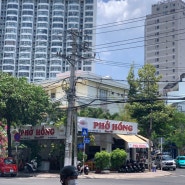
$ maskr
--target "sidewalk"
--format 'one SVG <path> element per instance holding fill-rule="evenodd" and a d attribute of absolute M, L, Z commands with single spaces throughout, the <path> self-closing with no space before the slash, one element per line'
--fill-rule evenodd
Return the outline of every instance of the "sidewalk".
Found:
<path fill-rule="evenodd" d="M 99 178 L 108 179 L 106 178 L 113 179 L 122 179 L 139 178 L 151 178 L 165 176 L 171 175 L 170 171 L 166 171 L 158 170 L 155 172 L 149 172 L 147 171 L 143 173 L 115 173 L 117 172 L 111 173 L 101 174 L 97 174 L 93 172 L 91 172 L 87 175 L 85 175 L 83 174 L 78 176 L 79 179 L 101 179 Z M 36 173 L 30 174 L 20 173 L 19 172 L 18 177 L 30 177 L 47 178 L 59 178 L 59 174 L 57 173 Z"/>

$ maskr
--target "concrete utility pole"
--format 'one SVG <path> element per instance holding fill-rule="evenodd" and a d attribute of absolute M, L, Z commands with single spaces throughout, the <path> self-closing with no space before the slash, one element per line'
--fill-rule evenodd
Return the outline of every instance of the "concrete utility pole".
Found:
<path fill-rule="evenodd" d="M 88 42 L 82 43 L 81 42 L 80 49 L 77 43 L 77 38 L 80 37 L 79 32 L 76 30 L 69 30 L 68 33 L 70 35 L 72 42 L 71 47 L 72 45 L 72 51 L 71 55 L 67 56 L 59 52 L 57 55 L 67 60 L 70 64 L 70 72 L 69 83 L 69 87 L 67 90 L 68 109 L 67 116 L 66 134 L 65 149 L 64 166 L 73 164 L 75 167 L 77 164 L 77 115 L 75 105 L 75 98 L 76 94 L 75 89 L 76 80 L 75 73 L 75 67 L 78 56 L 78 51 L 79 49 L 83 50 L 87 49 Z M 72 157 L 74 157 L 74 160 L 72 160 Z"/>
<path fill-rule="evenodd" d="M 66 132 L 66 136 L 65 151 L 64 166 L 73 164 L 72 163 L 72 153 L 73 133 L 73 122 L 74 124 L 73 114 L 75 103 L 75 72 L 76 56 L 77 46 L 76 41 L 77 35 L 75 31 L 70 31 L 71 36 L 73 41 L 72 44 L 72 52 L 69 63 L 70 63 L 70 74 L 69 85 L 69 89 L 67 94 L 68 104 L 67 121 Z"/>
<path fill-rule="evenodd" d="M 150 122 L 149 129 L 149 142 L 148 155 L 148 170 L 151 171 L 151 166 L 152 162 L 151 157 L 151 146 L 152 148 L 151 144 L 152 146 L 151 141 L 152 127 L 152 118 L 153 120 L 152 115 L 152 108 L 151 110 Z"/>

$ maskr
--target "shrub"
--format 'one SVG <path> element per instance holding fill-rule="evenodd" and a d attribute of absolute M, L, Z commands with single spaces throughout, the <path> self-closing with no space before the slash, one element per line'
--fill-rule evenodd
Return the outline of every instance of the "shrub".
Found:
<path fill-rule="evenodd" d="M 97 169 L 97 170 L 101 171 L 102 170 L 110 167 L 110 153 L 109 153 L 106 151 L 100 151 L 102 152 L 97 152 L 95 155 L 94 162 L 95 160 L 95 165 Z"/>
<path fill-rule="evenodd" d="M 110 155 L 111 157 L 111 165 L 112 169 L 117 170 L 126 162 L 127 154 L 125 151 L 125 150 L 117 148 L 118 149 L 113 150 Z"/>

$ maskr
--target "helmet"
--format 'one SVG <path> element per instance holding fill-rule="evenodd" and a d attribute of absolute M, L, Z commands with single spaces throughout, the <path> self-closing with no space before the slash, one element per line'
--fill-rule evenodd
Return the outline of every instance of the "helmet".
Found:
<path fill-rule="evenodd" d="M 63 167 L 61 171 L 60 172 L 60 179 L 66 179 L 68 177 L 78 176 L 78 169 L 77 171 L 76 167 L 70 165 L 68 166 Z"/>

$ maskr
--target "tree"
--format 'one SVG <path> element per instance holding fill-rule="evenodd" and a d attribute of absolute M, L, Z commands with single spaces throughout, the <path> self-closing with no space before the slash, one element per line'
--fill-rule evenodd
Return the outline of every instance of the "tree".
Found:
<path fill-rule="evenodd" d="M 185 155 L 185 125 L 185 114 L 181 112 L 175 111 L 173 116 L 173 120 L 172 118 L 170 129 L 171 129 L 168 135 L 168 139 L 169 143 L 175 143 L 176 147 L 177 145 L 179 155 Z"/>
<path fill-rule="evenodd" d="M 100 108 L 95 108 L 87 107 L 83 109 L 81 109 L 78 113 L 78 115 L 82 117 L 89 117 L 93 118 L 106 119 L 110 119 L 114 120 L 118 115 L 117 113 L 111 115 L 109 112 L 105 111 L 104 110 Z"/>
<path fill-rule="evenodd" d="M 110 155 L 111 155 L 111 166 L 112 168 L 117 170 L 126 162 L 127 154 L 125 151 L 125 150 L 117 148 L 118 149 L 113 150 Z"/>
<path fill-rule="evenodd" d="M 110 153 L 109 153 L 106 151 L 100 151 L 102 152 L 98 152 L 95 154 L 94 163 L 95 161 L 95 165 L 97 169 L 97 171 L 100 171 L 100 173 L 103 169 L 111 167 L 110 166 Z"/>
<path fill-rule="evenodd" d="M 33 84 L 29 84 L 25 78 L 16 78 L 6 73 L 0 73 L 0 119 L 1 119 L 5 118 L 7 126 L 8 148 L 8 156 L 11 156 L 11 126 L 18 125 L 22 125 L 28 124 L 35 125 L 38 123 L 40 123 L 43 118 L 43 114 L 47 113 L 48 109 L 48 107 L 50 107 L 49 97 L 48 96 L 45 92 L 40 86 L 36 86 Z"/>
<path fill-rule="evenodd" d="M 128 76 L 129 80 L 128 81 L 131 85 L 134 84 L 134 89 L 136 90 L 130 90 L 129 97 L 129 102 L 128 107 L 131 117 L 136 119 L 137 120 L 139 129 L 141 134 L 150 138 L 154 130 L 157 135 L 165 135 L 168 131 L 169 124 L 171 123 L 173 113 L 175 109 L 170 106 L 166 106 L 164 101 L 160 100 L 158 100 L 158 83 L 161 78 L 161 76 L 156 77 L 155 74 L 155 67 L 149 64 L 146 64 L 143 68 L 138 71 L 138 79 L 130 78 L 130 73 Z M 129 72 L 133 74 L 133 71 Z"/>

